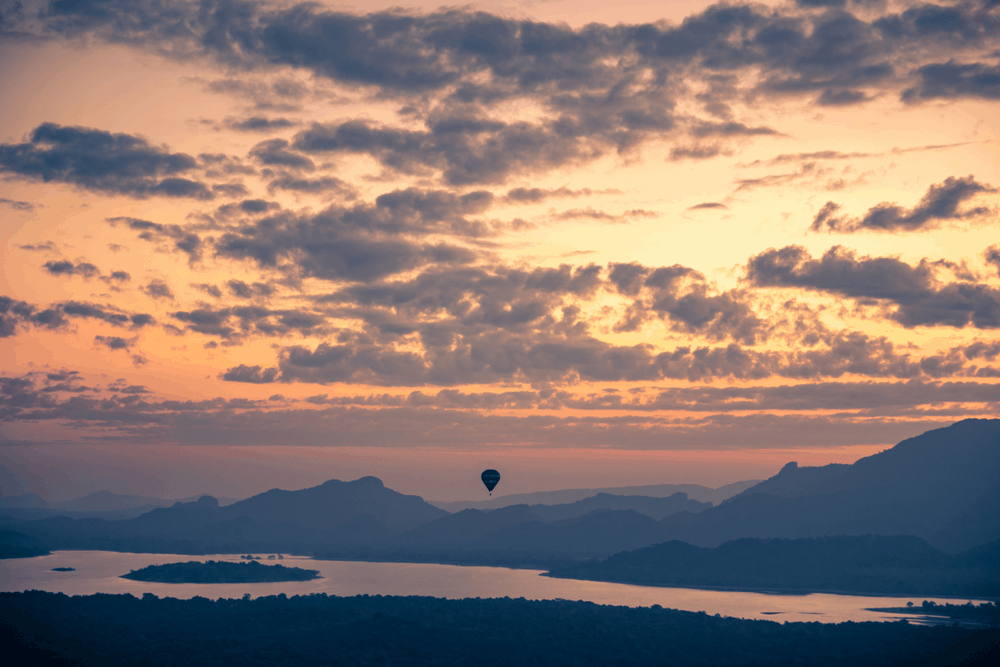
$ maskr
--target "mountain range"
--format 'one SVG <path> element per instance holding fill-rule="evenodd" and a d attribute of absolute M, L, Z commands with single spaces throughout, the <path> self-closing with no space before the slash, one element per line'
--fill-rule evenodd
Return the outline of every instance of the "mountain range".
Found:
<path fill-rule="evenodd" d="M 537 505 L 554 505 L 569 504 L 601 494 L 621 496 L 638 496 L 654 498 L 666 498 L 682 492 L 691 499 L 699 502 L 717 505 L 725 500 L 758 484 L 761 480 L 748 480 L 725 485 L 716 489 L 696 484 L 669 484 L 599 488 L 593 489 L 570 489 L 495 496 L 487 500 L 479 501 L 428 501 L 434 505 L 451 513 L 467 509 L 490 510 L 518 504 Z"/>
<path fill-rule="evenodd" d="M 313 554 L 328 558 L 444 562 L 557 568 L 677 540 L 695 548 L 713 548 L 739 539 L 799 539 L 832 536 L 911 536 L 944 553 L 952 554 L 1000 540 L 1000 420 L 966 420 L 945 428 L 932 430 L 851 465 L 801 467 L 791 462 L 773 477 L 742 490 L 715 506 L 678 492 L 665 498 L 600 492 L 572 502 L 553 504 L 515 504 L 488 510 L 469 508 L 452 514 L 415 496 L 397 493 L 372 476 L 349 482 L 334 480 L 298 492 L 275 489 L 224 507 L 211 496 L 154 509 L 135 518 L 114 521 L 98 518 L 49 517 L 6 526 L 52 549 L 93 549 L 185 553 L 214 553 L 260 551 Z"/>

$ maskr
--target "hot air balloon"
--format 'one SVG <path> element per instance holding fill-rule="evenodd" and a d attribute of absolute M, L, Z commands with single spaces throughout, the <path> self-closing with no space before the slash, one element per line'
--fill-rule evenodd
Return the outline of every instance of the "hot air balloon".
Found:
<path fill-rule="evenodd" d="M 500 480 L 500 474 L 497 470 L 491 469 L 487 469 L 481 474 L 481 478 L 484 484 L 490 493 L 490 494 Z"/>

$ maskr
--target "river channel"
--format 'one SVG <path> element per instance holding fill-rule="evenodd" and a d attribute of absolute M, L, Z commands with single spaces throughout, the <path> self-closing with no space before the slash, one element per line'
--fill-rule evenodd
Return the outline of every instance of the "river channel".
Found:
<path fill-rule="evenodd" d="M 39 590 L 76 595 L 101 593 L 143 595 L 184 599 L 200 596 L 212 599 L 269 596 L 283 593 L 289 596 L 322 593 L 341 596 L 367 595 L 428 596 L 453 599 L 509 597 L 513 598 L 582 600 L 599 604 L 638 607 L 655 606 L 741 618 L 781 621 L 857 622 L 897 620 L 903 616 L 867 610 L 871 608 L 905 606 L 907 602 L 966 603 L 968 599 L 876 597 L 817 593 L 801 595 L 654 587 L 548 578 L 537 570 L 431 564 L 325 561 L 286 555 L 283 560 L 267 561 L 267 554 L 260 554 L 265 564 L 277 563 L 320 571 L 322 578 L 304 582 L 234 584 L 175 584 L 140 582 L 119 578 L 128 572 L 154 564 L 213 560 L 240 561 L 239 554 L 192 556 L 170 554 L 140 554 L 96 551 L 61 551 L 35 558 L 0 560 L 0 592 Z M 60 566 L 74 571 L 53 571 Z"/>

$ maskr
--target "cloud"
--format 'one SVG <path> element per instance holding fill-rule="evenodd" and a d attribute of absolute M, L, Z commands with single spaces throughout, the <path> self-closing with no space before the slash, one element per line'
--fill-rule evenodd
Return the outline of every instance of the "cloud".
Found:
<path fill-rule="evenodd" d="M 110 275 L 100 277 L 100 280 L 106 283 L 112 291 L 121 291 L 125 284 L 131 281 L 131 277 L 129 273 L 125 271 L 119 270 L 117 271 L 113 271 Z"/>
<path fill-rule="evenodd" d="M 276 202 L 260 199 L 245 199 L 241 201 L 229 203 L 219 206 L 212 217 L 217 221 L 250 216 L 261 215 L 278 210 L 282 207 Z"/>
<path fill-rule="evenodd" d="M 317 396 L 293 405 L 278 394 L 265 401 L 217 398 L 195 401 L 163 400 L 141 387 L 131 388 L 119 380 L 102 393 L 85 385 L 78 373 L 67 372 L 0 377 L 0 421 L 10 424 L 66 423 L 92 443 L 132 443 L 140 435 L 144 442 L 195 445 L 269 445 L 280 441 L 329 447 L 331 431 L 338 434 L 336 444 L 346 446 L 423 447 L 467 447 L 487 442 L 519 444 L 537 442 L 540 429 L 547 447 L 608 447 L 626 449 L 662 449 L 666 437 L 676 449 L 792 448 L 800 444 L 802 430 L 810 432 L 813 446 L 840 446 L 845 442 L 879 444 L 896 441 L 923 430 L 941 416 L 930 413 L 944 402 L 952 407 L 943 418 L 990 414 L 977 404 L 996 402 L 996 385 L 955 382 L 853 382 L 763 387 L 697 387 L 657 390 L 634 400 L 619 393 L 574 394 L 550 390 L 467 392 L 445 389 L 438 392 L 335 397 Z M 562 416 L 552 410 L 570 406 L 591 414 Z M 606 414 L 623 406 L 638 414 Z M 719 414 L 704 414 L 701 405 L 715 406 Z M 514 414 L 489 414 L 490 409 L 504 409 Z M 786 410 L 786 414 L 766 414 L 767 409 Z M 247 372 L 251 378 L 259 371 L 251 366 Z M 970 404 L 948 402 L 949 396 Z M 838 412 L 826 415 L 831 404 Z M 660 411 L 681 412 L 679 417 Z"/>
<path fill-rule="evenodd" d="M 651 318 L 667 319 L 675 331 L 700 334 L 714 340 L 730 338 L 752 344 L 766 336 L 763 322 L 753 311 L 744 294 L 738 291 L 714 293 L 701 273 L 687 267 L 677 266 L 653 268 L 633 263 L 610 263 L 608 275 L 609 287 L 621 294 L 633 298 L 633 303 L 614 330 L 618 332 L 634 331 Z"/>
<path fill-rule="evenodd" d="M 88 262 L 80 262 L 75 264 L 68 260 L 53 260 L 45 263 L 42 268 L 50 274 L 61 277 L 80 276 L 87 280 L 95 277 L 106 284 L 113 291 L 120 292 L 131 279 L 130 274 L 125 271 L 117 270 L 106 276 L 102 274 L 96 265 Z M 44 250 L 55 250 L 54 244 L 48 243 L 33 249 Z"/>
<path fill-rule="evenodd" d="M 66 316 L 73 318 L 95 319 L 116 326 L 128 326 L 135 329 L 154 324 L 155 320 L 152 316 L 142 313 L 130 313 L 113 306 L 74 301 L 66 301 L 57 306 Z"/>
<path fill-rule="evenodd" d="M 175 296 L 167 283 L 160 279 L 151 279 L 147 284 L 140 289 L 149 296 L 156 300 L 163 299 L 173 300 Z"/>
<path fill-rule="evenodd" d="M 0 205 L 4 205 L 19 211 L 34 211 L 35 205 L 29 202 L 8 199 L 6 198 L 0 198 Z"/>
<path fill-rule="evenodd" d="M 594 190 L 587 188 L 573 190 L 564 186 L 556 189 L 530 188 L 513 188 L 503 197 L 504 201 L 517 204 L 538 203 L 550 198 L 573 198 L 598 194 L 621 194 L 621 191 L 616 189 Z"/>
<path fill-rule="evenodd" d="M 214 336 L 231 343 L 239 342 L 249 336 L 281 337 L 296 333 L 303 335 L 321 335 L 328 332 L 331 328 L 323 315 L 303 309 L 274 310 L 259 306 L 240 306 L 229 308 L 214 308 L 206 305 L 189 311 L 178 311 L 171 313 L 171 317 L 185 324 L 188 330 L 210 336 Z"/>
<path fill-rule="evenodd" d="M 742 123 L 730 121 L 731 122 L 701 122 L 695 125 L 689 132 L 694 136 L 700 138 L 711 136 L 741 137 L 750 136 L 767 136 L 781 134 L 775 130 L 767 127 L 750 127 Z"/>
<path fill-rule="evenodd" d="M 722 209 L 727 210 L 730 208 L 726 205 L 721 203 L 715 202 L 705 202 L 689 207 L 688 210 L 715 210 Z"/>
<path fill-rule="evenodd" d="M 347 200 L 354 199 L 357 195 L 357 190 L 351 185 L 338 178 L 330 176 L 321 176 L 314 178 L 304 178 L 284 172 L 280 172 L 268 182 L 268 192 L 283 191 L 305 194 L 320 195 L 325 199 L 340 198 Z"/>
<path fill-rule="evenodd" d="M 137 329 L 154 324 L 155 320 L 152 316 L 142 313 L 132 313 L 110 306 L 74 301 L 67 301 L 51 305 L 43 309 L 31 304 L 0 295 L 0 338 L 15 336 L 21 328 L 38 327 L 51 330 L 56 330 L 66 326 L 70 318 L 93 319 L 115 326 L 127 326 L 133 329 Z"/>
<path fill-rule="evenodd" d="M 475 117 L 452 117 L 438 120 L 425 131 L 401 129 L 354 120 L 336 124 L 315 124 L 296 135 L 293 146 L 304 153 L 328 155 L 345 154 L 367 154 L 377 159 L 384 167 L 406 174 L 415 174 L 439 172 L 446 183 L 455 186 L 505 182 L 511 175 L 538 172 L 594 159 L 605 151 L 599 143 L 594 143 L 582 129 L 557 127 L 553 124 L 509 123 Z"/>
<path fill-rule="evenodd" d="M 587 162 L 611 153 L 627 154 L 655 142 L 670 141 L 669 159 L 704 159 L 729 152 L 740 139 L 780 135 L 780 131 L 732 118 L 732 101 L 800 97 L 828 107 L 862 104 L 887 91 L 903 91 L 917 77 L 946 80 L 933 67 L 967 67 L 957 75 L 965 92 L 988 90 L 992 69 L 984 65 L 941 65 L 941 55 L 976 58 L 997 48 L 996 33 L 974 2 L 946 7 L 927 4 L 897 12 L 886 6 L 857 8 L 832 0 L 817 0 L 774 9 L 752 4 L 715 4 L 675 25 L 662 24 L 569 26 L 496 16 L 468 9 L 443 9 L 429 14 L 392 10 L 353 15 L 314 4 L 247 3 L 209 10 L 200 3 L 165 6 L 150 0 L 108 0 L 97 11 L 87 3 L 54 3 L 42 14 L 47 32 L 71 36 L 87 35 L 180 58 L 211 57 L 233 73 L 232 78 L 210 84 L 212 90 L 252 98 L 264 107 L 295 106 L 310 93 L 306 85 L 280 78 L 289 67 L 399 103 L 413 122 L 403 126 L 358 119 L 312 125 L 297 134 L 291 146 L 262 151 L 261 159 L 308 170 L 308 158 L 369 154 L 387 171 L 437 177 L 451 187 L 504 182 L 515 176 Z M 257 116 L 228 122 L 239 129 L 273 128 L 282 120 Z M 505 102 L 533 111 L 530 122 L 490 113 Z M 260 77 L 273 73 L 281 79 L 270 83 L 240 78 L 250 72 Z M 713 118 L 698 118 L 688 108 L 704 108 Z"/>
<path fill-rule="evenodd" d="M 279 268 L 300 277 L 314 277 L 329 280 L 371 280 L 430 265 L 463 265 L 475 261 L 479 252 L 445 242 L 418 241 L 419 237 L 438 234 L 472 238 L 495 235 L 497 230 L 486 223 L 467 217 L 488 209 L 493 199 L 492 193 L 476 191 L 460 195 L 445 191 L 410 188 L 383 194 L 372 204 L 365 203 L 347 207 L 335 205 L 317 213 L 295 213 L 284 211 L 228 230 L 214 243 L 217 256 L 251 260 L 264 268 Z"/>
<path fill-rule="evenodd" d="M 429 346 L 422 353 L 380 344 L 363 336 L 343 336 L 339 342 L 322 343 L 314 348 L 294 345 L 281 350 L 275 381 L 286 382 L 360 384 L 380 386 L 446 386 L 508 382 L 557 383 L 683 380 L 690 382 L 707 382 L 719 379 L 757 381 L 773 377 L 801 380 L 848 377 L 907 378 L 979 375 L 980 366 L 969 366 L 960 351 L 947 357 L 915 357 L 882 337 L 872 337 L 860 332 L 837 332 L 810 348 L 782 352 L 755 350 L 734 343 L 715 347 L 681 347 L 659 353 L 648 346 L 617 346 L 585 336 L 559 337 L 500 331 L 452 338 L 457 348 L 446 355 Z"/>
<path fill-rule="evenodd" d="M 756 166 L 760 164 L 765 164 L 770 166 L 790 162 L 799 162 L 806 161 L 810 162 L 820 160 L 850 160 L 877 156 L 881 154 L 854 152 L 846 153 L 833 150 L 825 150 L 823 151 L 817 151 L 801 153 L 780 154 L 768 160 L 763 161 L 756 160 L 744 166 Z"/>
<path fill-rule="evenodd" d="M 274 382 L 278 372 L 277 368 L 272 368 L 262 369 L 260 365 L 248 366 L 241 364 L 239 366 L 228 369 L 225 373 L 220 374 L 220 378 L 227 381 L 258 384 L 261 384 Z"/>
<path fill-rule="evenodd" d="M 50 329 L 57 329 L 66 323 L 66 317 L 57 309 L 50 308 L 38 312 L 36 306 L 4 296 L 0 296 L 0 338 L 6 338 L 14 336 L 22 326 L 38 326 Z"/>
<path fill-rule="evenodd" d="M 613 214 L 590 207 L 582 209 L 572 209 L 551 214 L 550 217 L 554 220 L 576 220 L 580 219 L 591 220 L 613 224 L 626 223 L 635 218 L 646 218 L 659 217 L 659 213 L 642 209 L 633 209 L 625 211 L 620 214 Z"/>
<path fill-rule="evenodd" d="M 971 175 L 964 178 L 949 177 L 942 183 L 931 186 L 918 204 L 908 211 L 895 204 L 884 202 L 872 208 L 861 218 L 849 218 L 839 214 L 840 206 L 832 202 L 825 204 L 812 222 L 811 231 L 821 231 L 825 228 L 830 231 L 849 233 L 863 230 L 882 231 L 912 231 L 934 228 L 944 221 L 975 219 L 988 215 L 995 210 L 984 206 L 980 206 L 960 211 L 960 206 L 979 195 L 997 193 L 997 188 L 979 183 Z"/>
<path fill-rule="evenodd" d="M 224 123 L 227 128 L 238 131 L 245 132 L 267 132 L 286 129 L 293 127 L 298 123 L 288 119 L 280 117 L 276 118 L 269 118 L 258 116 L 253 116 L 240 119 L 236 118 L 227 118 Z"/>
<path fill-rule="evenodd" d="M 983 253 L 987 263 L 995 268 L 998 273 L 1000 273 L 1000 246 L 992 245 Z"/>
<path fill-rule="evenodd" d="M 79 275 L 86 279 L 89 279 L 100 275 L 100 270 L 93 264 L 86 262 L 81 262 L 75 265 L 70 261 L 64 260 L 46 262 L 42 268 L 52 275 L 59 276 L 74 276 Z"/>
<path fill-rule="evenodd" d="M 97 335 L 94 339 L 95 343 L 106 347 L 111 350 L 128 350 L 131 345 L 135 343 L 135 339 L 125 339 L 121 337 L 113 336 L 107 336 Z"/>
<path fill-rule="evenodd" d="M 764 287 L 795 287 L 841 295 L 862 301 L 867 300 L 896 306 L 886 315 L 905 327 L 928 326 L 947 326 L 961 328 L 969 325 L 981 329 L 1000 328 L 1000 290 L 988 285 L 966 281 L 940 284 L 936 279 L 937 265 L 924 260 L 914 267 L 896 258 L 878 257 L 858 257 L 851 251 L 835 245 L 818 260 L 812 258 L 805 248 L 798 246 L 787 246 L 781 249 L 770 249 L 751 258 L 747 266 L 746 281 Z"/>
<path fill-rule="evenodd" d="M 357 405 L 387 407 L 408 406 L 443 409 L 484 410 L 548 410 L 629 411 L 642 412 L 665 411 L 733 413 L 767 410 L 795 411 L 844 410 L 861 411 L 878 410 L 884 415 L 892 408 L 910 410 L 921 405 L 926 407 L 967 403 L 991 404 L 1000 401 L 1000 385 L 971 382 L 908 381 L 818 382 L 772 386 L 726 387 L 697 386 L 656 389 L 632 393 L 604 389 L 584 394 L 554 389 L 486 392 L 466 392 L 447 388 L 433 393 L 414 391 L 407 395 L 375 394 L 364 396 L 312 397 L 309 402 L 320 405 Z"/>
<path fill-rule="evenodd" d="M 58 247 L 51 241 L 45 241 L 40 243 L 34 244 L 19 245 L 18 248 L 29 251 L 36 252 L 42 251 L 43 252 L 58 252 Z"/>
<path fill-rule="evenodd" d="M 726 153 L 726 151 L 718 144 L 697 144 L 699 145 L 681 146 L 676 146 L 670 150 L 669 160 L 674 161 L 678 161 L 687 159 L 698 160 L 709 159 Z"/>
<path fill-rule="evenodd" d="M 61 126 L 53 123 L 43 123 L 33 130 L 26 144 L 0 144 L 0 170 L 25 178 L 68 183 L 86 189 L 141 198 L 157 196 L 211 199 L 214 195 L 205 184 L 181 176 L 197 169 L 195 158 L 151 145 L 143 138 L 122 133 L 116 134 L 90 128 Z"/>
<path fill-rule="evenodd" d="M 962 64 L 951 61 L 945 63 L 935 63 L 922 66 L 916 72 L 921 82 L 916 86 L 903 91 L 901 98 L 904 102 L 915 103 L 923 100 L 947 98 L 964 98 L 1000 99 L 1000 64 L 992 67 L 980 63 Z"/>
<path fill-rule="evenodd" d="M 272 139 L 263 141 L 257 144 L 250 150 L 249 155 L 262 165 L 269 167 L 279 167 L 288 169 L 310 171 L 315 170 L 315 165 L 308 157 L 289 149 L 289 142 L 283 139 Z"/>
<path fill-rule="evenodd" d="M 869 95 L 860 90 L 842 89 L 837 90 L 829 89 L 824 90 L 817 100 L 818 106 L 831 106 L 835 107 L 856 105 L 874 99 L 874 96 Z"/>
<path fill-rule="evenodd" d="M 219 287 L 215 285 L 207 284 L 203 283 L 201 284 L 191 284 L 191 286 L 217 299 L 222 297 L 222 293 Z"/>
<path fill-rule="evenodd" d="M 130 229 L 139 232 L 138 238 L 149 241 L 167 241 L 173 250 L 182 252 L 188 255 L 189 262 L 193 264 L 201 259 L 203 248 L 202 240 L 197 233 L 189 231 L 178 225 L 167 225 L 130 217 L 113 217 L 105 220 L 113 226 L 124 224 Z"/>
<path fill-rule="evenodd" d="M 266 299 L 274 294 L 275 289 L 273 285 L 256 282 L 251 285 L 243 281 L 233 279 L 226 282 L 230 293 L 234 296 L 243 299 L 262 298 Z"/>

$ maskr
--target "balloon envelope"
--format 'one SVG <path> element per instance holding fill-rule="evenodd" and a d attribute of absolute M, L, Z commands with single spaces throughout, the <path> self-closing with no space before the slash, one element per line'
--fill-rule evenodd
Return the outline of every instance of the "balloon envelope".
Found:
<path fill-rule="evenodd" d="M 500 480 L 500 476 L 499 472 L 493 469 L 487 469 L 482 473 L 481 478 L 488 491 L 491 492 Z"/>

